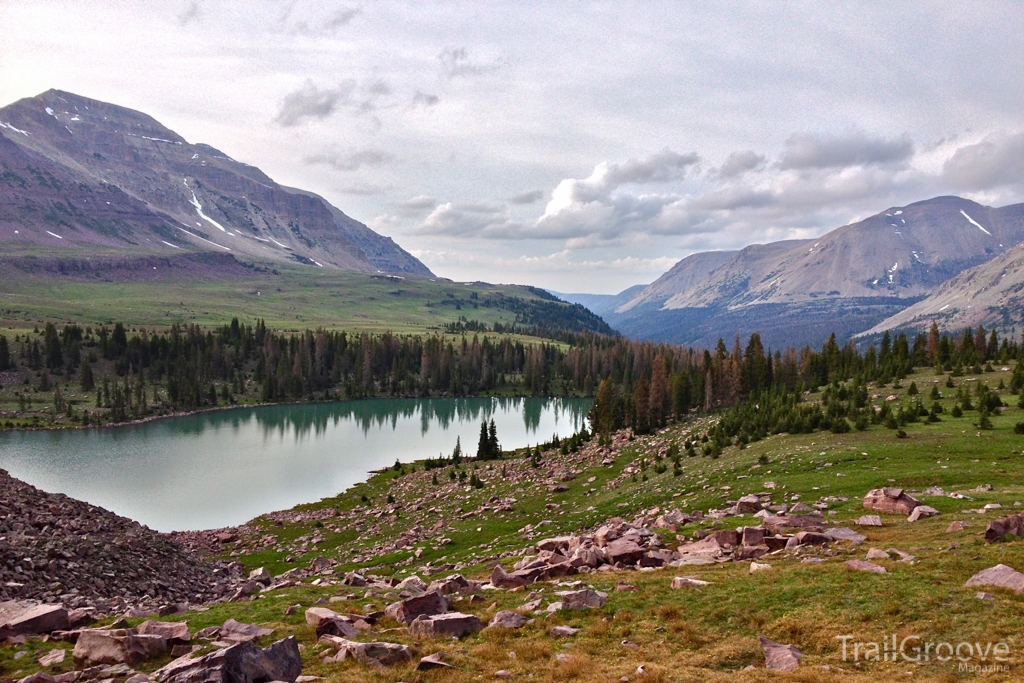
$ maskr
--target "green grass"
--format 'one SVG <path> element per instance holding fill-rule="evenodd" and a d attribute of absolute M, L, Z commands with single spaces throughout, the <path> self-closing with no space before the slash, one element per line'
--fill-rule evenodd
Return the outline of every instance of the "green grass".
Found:
<path fill-rule="evenodd" d="M 839 635 L 848 635 L 865 642 L 916 634 L 930 641 L 1009 643 L 1012 671 L 982 680 L 1013 680 L 1023 663 L 1024 597 L 991 588 L 996 600 L 981 601 L 963 583 L 976 572 L 1000 562 L 1024 570 L 1024 541 L 985 545 L 981 536 L 988 522 L 1024 508 L 1024 438 L 1012 429 L 1024 414 L 1008 391 L 1001 396 L 1012 408 L 993 417 L 994 430 L 977 430 L 978 412 L 969 410 L 962 419 L 949 417 L 955 390 L 944 387 L 945 378 L 925 372 L 903 381 L 903 388 L 871 388 L 876 406 L 892 393 L 902 400 L 912 379 L 926 399 L 934 381 L 944 393 L 941 422 L 909 424 L 905 440 L 879 425 L 862 432 L 772 436 L 741 449 L 732 445 L 718 458 L 683 456 L 683 476 L 654 473 L 654 457 L 670 444 L 703 433 L 713 418 L 672 426 L 661 433 L 629 440 L 622 434 L 608 455 L 593 444 L 577 454 L 546 453 L 542 467 L 534 470 L 521 452 L 479 467 L 483 490 L 450 486 L 447 468 L 430 471 L 408 463 L 405 475 L 389 470 L 335 497 L 296 508 L 292 514 L 335 508 L 339 514 L 316 523 L 287 521 L 282 514 L 254 519 L 255 533 L 228 548 L 248 569 L 263 565 L 278 573 L 322 555 L 338 558 L 344 568 L 400 577 L 449 562 L 467 576 L 483 577 L 494 558 L 510 568 L 519 552 L 541 538 L 586 529 L 616 515 L 631 519 L 652 507 L 709 510 L 748 493 L 771 491 L 776 503 L 795 499 L 810 504 L 828 496 L 849 500 L 828 502 L 829 520 L 849 526 L 864 512 L 860 501 L 869 489 L 890 485 L 919 489 L 937 485 L 973 498 L 925 497 L 943 515 L 911 524 L 902 517 L 884 515 L 882 528 L 858 528 L 869 540 L 855 549 L 840 543 L 826 554 L 814 549 L 764 558 L 773 569 L 750 576 L 748 563 L 570 576 L 609 593 L 608 606 L 594 612 L 542 616 L 515 633 L 482 632 L 457 642 L 414 642 L 387 619 L 367 638 L 409 643 L 420 656 L 443 649 L 458 669 L 453 672 L 417 672 L 408 666 L 374 673 L 351 661 L 326 666 L 301 614 L 283 617 L 287 605 L 309 606 L 322 597 L 354 597 L 331 606 L 343 612 L 379 610 L 396 597 L 379 590 L 303 586 L 274 591 L 257 600 L 180 615 L 196 629 L 231 618 L 268 624 L 277 630 L 273 638 L 294 632 L 305 645 L 306 672 L 336 681 L 490 681 L 498 668 L 512 672 L 519 681 L 616 681 L 622 676 L 645 681 L 876 681 L 881 677 L 933 681 L 970 680 L 977 674 L 958 671 L 956 662 L 842 662 Z M 782 676 L 743 668 L 763 662 L 756 634 L 801 647 L 806 656 L 798 673 Z M 543 582 L 518 592 L 495 591 L 479 603 L 457 602 L 455 608 L 488 618 L 495 609 L 517 609 L 533 592 L 547 601 L 559 587 Z M 864 558 L 868 548 L 897 548 L 917 556 L 914 563 L 882 561 L 892 573 L 884 576 L 848 571 L 843 561 Z M 438 534 L 358 563 L 352 559 L 415 528 L 428 529 L 439 519 L 445 524 Z M 0 676 L 32 671 L 32 657 L 12 661 L 14 647 L 0 647 Z M 684 526 L 678 533 L 689 537 L 697 529 L 756 524 L 748 515 Z M 672 576 L 698 575 L 712 584 L 699 590 L 670 590 Z M 568 492 L 550 493 L 548 471 L 575 470 Z M 953 379 L 958 384 L 1010 382 L 1008 370 Z M 583 629 L 568 643 L 548 637 L 548 629 L 563 622 Z M 517 499 L 511 512 L 479 512 L 494 496 Z M 254 541 L 264 534 L 276 534 L 282 549 L 258 549 Z M 973 523 L 965 532 L 945 533 L 954 519 Z M 1004 509 L 984 514 L 967 511 L 998 502 Z M 615 592 L 619 580 L 637 586 L 636 592 Z M 666 547 L 679 544 L 675 533 L 662 533 Z M 802 564 L 808 554 L 823 558 L 821 564 Z M 974 492 L 980 484 L 993 484 L 994 492 Z M 315 547 L 307 540 L 316 532 L 323 538 Z M 641 678 L 634 673 L 641 664 L 648 672 Z"/>
<path fill-rule="evenodd" d="M 490 324 L 515 322 L 515 314 L 507 310 L 478 305 L 487 294 L 528 299 L 538 298 L 524 287 L 508 285 L 464 284 L 417 276 L 398 278 L 286 265 L 274 265 L 277 273 L 252 271 L 251 275 L 225 282 L 210 276 L 188 279 L 178 277 L 149 281 L 97 281 L 62 279 L 31 275 L 12 269 L 5 275 L 0 273 L 0 326 L 20 332 L 49 321 L 97 325 L 121 322 L 132 326 L 165 327 L 175 323 L 193 323 L 206 326 L 226 324 L 234 317 L 247 320 L 264 319 L 269 327 L 280 330 L 302 330 L 317 327 L 375 332 L 389 330 L 396 333 L 419 332 L 459 320 L 460 316 Z"/>

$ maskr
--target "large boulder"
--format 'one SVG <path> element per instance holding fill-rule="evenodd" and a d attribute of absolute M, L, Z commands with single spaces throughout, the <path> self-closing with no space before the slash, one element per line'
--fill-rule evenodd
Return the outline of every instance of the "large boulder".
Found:
<path fill-rule="evenodd" d="M 613 564 L 620 563 L 624 565 L 634 565 L 643 555 L 645 551 L 643 547 L 631 540 L 622 538 L 609 542 L 604 548 L 604 553 L 609 563 Z"/>
<path fill-rule="evenodd" d="M 496 613 L 489 623 L 487 628 L 495 628 L 516 629 L 520 628 L 526 624 L 528 620 L 526 616 L 517 612 L 507 610 L 503 610 Z"/>
<path fill-rule="evenodd" d="M 302 662 L 297 640 L 293 637 L 288 637 L 264 648 L 260 648 L 252 642 L 248 641 L 217 650 L 204 656 L 194 658 L 188 655 L 175 660 L 152 675 L 163 683 L 265 683 L 269 681 L 283 681 L 287 683 L 293 683 L 302 672 Z"/>
<path fill-rule="evenodd" d="M 0 602 L 0 640 L 12 636 L 48 633 L 57 630 L 66 630 L 70 627 L 69 614 L 67 610 L 60 605 L 37 604 L 32 602 L 15 601 Z"/>
<path fill-rule="evenodd" d="M 850 560 L 845 563 L 848 568 L 854 571 L 858 571 L 881 574 L 887 574 L 888 572 L 885 568 L 872 562 L 864 560 Z"/>
<path fill-rule="evenodd" d="M 741 497 L 737 502 L 735 506 L 735 511 L 739 514 L 745 514 L 756 513 L 762 509 L 762 505 L 759 496 L 751 494 Z"/>
<path fill-rule="evenodd" d="M 477 616 L 456 612 L 437 615 L 420 615 L 409 626 L 410 635 L 417 638 L 459 637 L 481 629 L 483 624 Z"/>
<path fill-rule="evenodd" d="M 446 598 L 438 591 L 432 591 L 419 596 L 413 597 L 388 605 L 385 609 L 385 614 L 404 624 L 410 624 L 419 616 L 424 615 L 429 616 L 443 614 L 448 610 Z"/>
<path fill-rule="evenodd" d="M 995 586 L 1012 590 L 1018 595 L 1024 593 L 1024 574 L 1020 573 L 1007 565 L 999 564 L 993 567 L 984 570 L 974 575 L 965 583 L 965 587 L 988 586 Z"/>
<path fill-rule="evenodd" d="M 526 579 L 520 576 L 513 574 L 509 574 L 499 563 L 493 569 L 489 579 L 491 584 L 499 588 L 514 588 L 527 585 Z"/>
<path fill-rule="evenodd" d="M 556 593 L 561 599 L 563 610 L 576 610 L 602 608 L 606 604 L 607 594 L 602 592 L 588 589 L 573 591 L 561 591 Z"/>
<path fill-rule="evenodd" d="M 765 655 L 765 664 L 767 669 L 787 672 L 796 670 L 803 655 L 801 651 L 794 646 L 781 644 L 771 640 L 759 634 L 758 638 Z"/>
<path fill-rule="evenodd" d="M 145 621 L 137 626 L 136 630 L 139 634 L 148 635 L 156 635 L 161 636 L 167 640 L 169 645 L 177 645 L 189 643 L 191 640 L 191 634 L 187 622 L 182 622 Z"/>
<path fill-rule="evenodd" d="M 865 496 L 863 503 L 864 509 L 891 514 L 909 516 L 915 507 L 922 504 L 907 493 L 901 488 L 889 487 L 870 490 Z"/>
<path fill-rule="evenodd" d="M 163 636 L 138 634 L 134 629 L 87 629 L 80 633 L 73 651 L 73 660 L 76 667 L 83 668 L 99 665 L 126 664 L 132 665 L 165 653 L 169 647 L 167 641 Z"/>
<path fill-rule="evenodd" d="M 909 522 L 915 522 L 919 520 L 940 515 L 940 511 L 933 507 L 921 504 L 923 505 L 917 505 L 911 512 L 907 520 Z"/>
<path fill-rule="evenodd" d="M 359 636 L 360 630 L 352 622 L 350 618 L 338 614 L 329 609 L 321 607 L 313 607 L 306 610 L 305 616 L 307 624 L 314 626 L 317 637 L 325 635 L 338 636 L 346 638 L 353 638 Z"/>
<path fill-rule="evenodd" d="M 1006 536 L 1010 535 L 1020 537 L 1024 537 L 1024 513 L 1012 515 L 1002 520 L 995 520 L 990 522 L 985 532 L 985 542 L 989 544 L 1004 540 Z"/>
<path fill-rule="evenodd" d="M 762 519 L 762 526 L 775 535 L 791 533 L 801 529 L 815 531 L 822 530 L 825 526 L 824 516 L 819 513 L 811 513 L 807 514 L 796 514 L 774 515 Z"/>
<path fill-rule="evenodd" d="M 331 641 L 339 646 L 338 657 L 350 656 L 357 661 L 371 668 L 381 668 L 405 663 L 413 659 L 412 650 L 407 646 L 396 643 L 382 642 L 371 642 L 365 643 L 352 641 L 340 638 L 335 638 Z M 165 680 L 160 683 L 167 683 Z"/>
<path fill-rule="evenodd" d="M 227 619 L 219 629 L 217 635 L 220 640 L 231 642 L 247 642 L 273 633 L 273 629 L 265 628 L 254 624 L 250 624 L 239 622 L 233 619 Z"/>

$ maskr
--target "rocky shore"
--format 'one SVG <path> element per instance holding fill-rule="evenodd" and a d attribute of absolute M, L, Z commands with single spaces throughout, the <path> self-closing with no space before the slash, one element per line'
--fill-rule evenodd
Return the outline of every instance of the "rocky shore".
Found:
<path fill-rule="evenodd" d="M 153 609 L 176 604 L 201 604 L 221 599 L 235 591 L 240 579 L 238 568 L 226 563 L 217 564 L 206 561 L 189 552 L 170 537 L 101 508 L 58 494 L 47 493 L 12 477 L 5 471 L 0 471 L 0 600 L 28 599 L 61 603 L 72 608 L 89 606 L 102 613 L 122 611 L 130 607 Z"/>

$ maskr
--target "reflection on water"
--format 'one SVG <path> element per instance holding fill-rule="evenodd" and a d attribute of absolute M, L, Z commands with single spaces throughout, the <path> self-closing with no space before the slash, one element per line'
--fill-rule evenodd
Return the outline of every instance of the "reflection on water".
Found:
<path fill-rule="evenodd" d="M 503 448 L 516 448 L 546 440 L 554 434 L 569 435 L 582 427 L 591 401 L 584 399 L 487 398 L 483 399 L 390 399 L 232 409 L 109 429 L 0 433 L 0 468 L 47 491 L 62 492 L 118 512 L 160 530 L 211 528 L 241 523 L 259 514 L 334 495 L 363 479 L 368 471 L 392 464 L 450 453 L 458 436 L 466 453 L 474 453 L 481 421 L 494 419 Z"/>

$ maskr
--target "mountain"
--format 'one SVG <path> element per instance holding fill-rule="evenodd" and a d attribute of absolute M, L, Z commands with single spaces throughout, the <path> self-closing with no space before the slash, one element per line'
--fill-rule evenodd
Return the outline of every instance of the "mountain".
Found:
<path fill-rule="evenodd" d="M 646 287 L 646 285 L 634 285 L 619 293 L 611 295 L 580 293 L 561 293 L 548 289 L 549 293 L 564 301 L 575 304 L 580 304 L 595 314 L 602 317 L 628 302 L 636 295 Z"/>
<path fill-rule="evenodd" d="M 776 347 L 792 344 L 820 345 L 831 331 L 842 339 L 871 328 L 929 295 L 944 282 L 966 270 L 1006 253 L 1024 238 L 1024 203 L 995 209 L 958 197 L 940 197 L 901 207 L 893 207 L 861 221 L 838 228 L 817 239 L 752 245 L 736 253 L 701 277 L 680 277 L 689 270 L 684 260 L 606 318 L 610 325 L 631 336 L 685 343 L 713 344 L 719 339 L 760 331 L 766 342 Z"/>
<path fill-rule="evenodd" d="M 943 331 L 956 331 L 982 324 L 988 329 L 999 329 L 1016 333 L 1020 328 L 1024 304 L 1024 245 L 1019 245 L 987 262 L 962 272 L 941 285 L 928 297 L 890 317 L 863 333 L 865 336 L 879 334 L 891 329 L 910 329 L 924 331 L 935 321 Z"/>
<path fill-rule="evenodd" d="M 0 242 L 7 253 L 50 247 L 47 253 L 75 255 L 94 252 L 143 257 L 205 253 L 230 254 L 244 261 L 300 263 L 309 266 L 373 273 L 380 272 L 432 275 L 427 267 L 388 238 L 377 234 L 315 194 L 279 185 L 257 168 L 235 160 L 210 145 L 191 143 L 144 113 L 52 89 L 36 97 L 23 99 L 0 109 Z"/>
<path fill-rule="evenodd" d="M 615 309 L 619 313 L 625 313 L 636 307 L 651 303 L 664 303 L 677 293 L 687 291 L 703 282 L 710 273 L 733 257 L 738 252 L 732 251 L 714 251 L 693 254 L 681 260 L 666 273 Z"/>

